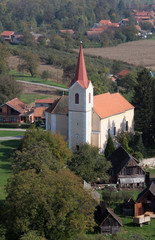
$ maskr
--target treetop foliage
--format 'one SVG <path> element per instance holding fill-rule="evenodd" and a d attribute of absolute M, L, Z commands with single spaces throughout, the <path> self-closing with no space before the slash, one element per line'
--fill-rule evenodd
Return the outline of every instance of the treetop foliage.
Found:
<path fill-rule="evenodd" d="M 73 153 L 72 158 L 70 163 L 68 164 L 70 169 L 80 176 L 85 180 L 88 182 L 92 182 L 97 181 L 98 177 L 99 179 L 100 177 L 101 181 L 107 181 L 109 176 L 108 176 L 107 172 L 110 167 L 111 166 L 109 162 L 106 161 L 104 156 L 103 154 L 99 154 L 99 149 L 95 147 L 93 147 L 86 143 L 87 144 L 81 144 L 79 148 L 79 150 L 75 150 Z"/>
<path fill-rule="evenodd" d="M 83 189 L 83 186 L 80 178 L 76 176 L 67 169 L 63 169 L 56 173 L 49 171 L 41 172 L 40 174 L 36 174 L 34 170 L 21 171 L 21 172 L 15 175 L 8 181 L 7 190 L 8 195 L 5 204 L 5 214 L 6 218 L 5 222 L 7 227 L 7 233 L 8 239 L 16 239 L 33 229 L 40 236 L 44 236 L 48 239 L 68 239 L 77 233 L 85 233 L 95 225 L 93 216 L 94 212 L 94 203 L 91 198 L 91 195 Z"/>

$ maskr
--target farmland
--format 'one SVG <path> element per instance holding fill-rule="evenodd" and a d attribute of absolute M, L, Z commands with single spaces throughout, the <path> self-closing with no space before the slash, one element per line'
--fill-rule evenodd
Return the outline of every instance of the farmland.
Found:
<path fill-rule="evenodd" d="M 119 45 L 114 47 L 98 48 L 90 48 L 84 49 L 84 53 L 90 55 L 97 56 L 101 56 L 101 57 L 110 59 L 119 60 L 130 64 L 139 65 L 146 66 L 144 67 L 150 68 L 153 70 L 155 70 L 155 55 L 153 54 L 155 51 L 155 41 L 153 40 L 139 40 L 141 41 L 136 41 L 125 43 Z"/>

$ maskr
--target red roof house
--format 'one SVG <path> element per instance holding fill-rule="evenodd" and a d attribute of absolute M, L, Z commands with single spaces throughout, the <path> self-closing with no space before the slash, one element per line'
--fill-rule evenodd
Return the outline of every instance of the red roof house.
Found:
<path fill-rule="evenodd" d="M 129 70 L 123 70 L 117 74 L 119 78 L 123 77 L 124 75 L 132 71 Z"/>
<path fill-rule="evenodd" d="M 5 39 L 3 40 L 10 41 L 12 40 L 12 36 L 13 36 L 15 32 L 13 31 L 5 31 L 1 33 L 0 36 L 1 36 Z"/>
<path fill-rule="evenodd" d="M 0 118 L 0 122 L 3 123 L 22 123 L 27 121 L 28 120 L 32 119 L 31 114 L 29 117 L 31 118 L 27 120 L 26 113 L 30 112 L 30 108 L 23 102 L 18 99 L 19 98 L 15 98 L 5 103 L 1 106 Z"/>

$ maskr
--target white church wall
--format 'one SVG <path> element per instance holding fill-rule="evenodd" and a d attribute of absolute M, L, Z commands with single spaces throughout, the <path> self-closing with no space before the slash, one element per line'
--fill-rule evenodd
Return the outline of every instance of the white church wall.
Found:
<path fill-rule="evenodd" d="M 126 131 L 126 121 L 128 121 L 128 130 L 129 132 L 133 132 L 134 131 L 133 122 L 134 113 L 134 109 L 132 109 L 127 111 L 126 111 L 122 113 L 111 116 L 107 118 L 101 120 L 101 143 L 100 145 L 104 152 L 104 148 L 105 149 L 108 137 L 108 130 L 110 134 L 113 138 L 116 134 L 117 136 L 118 131 Z M 114 129 L 115 127 L 115 131 Z"/>
<path fill-rule="evenodd" d="M 46 126 L 46 130 L 48 130 L 46 131 L 51 130 L 51 114 L 47 112 L 45 112 Z"/>
<path fill-rule="evenodd" d="M 66 137 L 67 140 L 68 138 L 68 117 L 67 115 L 57 114 L 56 115 L 56 132 L 59 132 L 62 136 Z"/>

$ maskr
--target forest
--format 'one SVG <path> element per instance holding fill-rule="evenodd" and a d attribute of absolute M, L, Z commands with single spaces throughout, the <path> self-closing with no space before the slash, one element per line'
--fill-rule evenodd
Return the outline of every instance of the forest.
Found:
<path fill-rule="evenodd" d="M 155 1 L 153 0 L 108 0 L 110 1 L 104 0 L 62 0 L 43 0 L 45 1 L 38 0 L 32 1 L 34 0 L 0 0 L 0 31 L 5 30 L 12 30 L 22 32 L 32 29 L 35 31 L 37 30 L 45 34 L 51 34 L 60 29 L 65 28 L 76 30 L 79 34 L 87 28 L 92 26 L 96 22 L 100 21 L 102 19 L 109 19 L 113 22 L 118 22 L 123 17 L 129 17 L 130 13 L 129 9 L 134 8 L 143 9 L 145 3 L 148 9 Z"/>

